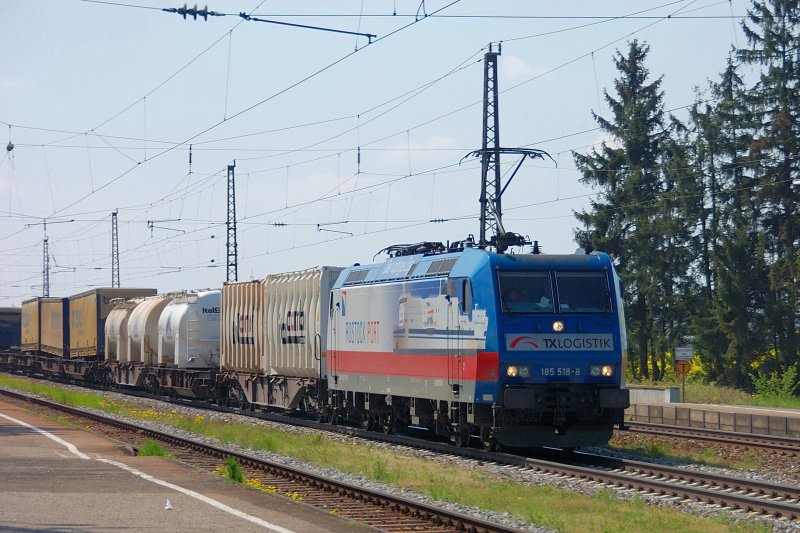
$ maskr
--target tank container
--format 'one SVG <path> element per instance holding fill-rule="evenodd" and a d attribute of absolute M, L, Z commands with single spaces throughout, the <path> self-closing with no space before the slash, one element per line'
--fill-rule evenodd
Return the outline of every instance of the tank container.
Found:
<path fill-rule="evenodd" d="M 211 368 L 219 366 L 220 341 L 220 304 L 221 290 L 212 290 L 188 293 L 177 296 L 165 307 L 160 316 L 158 324 L 159 341 L 158 362 L 162 365 L 175 365 L 180 368 Z"/>
<path fill-rule="evenodd" d="M 145 299 L 135 307 L 128 320 L 128 353 L 129 361 L 133 363 L 142 363 L 150 365 L 158 364 L 158 325 L 160 316 L 162 312 L 172 299 L 173 295 L 163 295 Z"/>
<path fill-rule="evenodd" d="M 97 288 L 74 295 L 69 298 L 70 316 L 70 357 L 105 358 L 105 321 L 115 305 L 114 299 L 130 299 L 155 295 L 157 291 L 153 289 L 143 288 Z"/>
<path fill-rule="evenodd" d="M 137 305 L 143 301 L 142 299 L 119 301 L 106 318 L 105 327 L 105 359 L 122 362 L 129 362 L 128 341 L 128 325 L 130 316 Z"/>

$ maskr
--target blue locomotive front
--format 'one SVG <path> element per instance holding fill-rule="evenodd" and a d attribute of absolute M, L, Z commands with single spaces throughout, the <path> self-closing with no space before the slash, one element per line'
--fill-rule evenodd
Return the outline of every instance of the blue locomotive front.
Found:
<path fill-rule="evenodd" d="M 476 413 L 483 412 L 482 432 L 485 436 L 489 416 L 492 440 L 507 446 L 551 446 L 563 448 L 606 443 L 611 436 L 614 424 L 623 425 L 624 408 L 629 406 L 628 390 L 623 388 L 626 362 L 626 334 L 619 279 L 607 255 L 602 253 L 563 255 L 501 255 L 489 253 L 461 265 L 470 271 L 476 302 L 494 302 L 486 306 L 489 320 L 486 350 L 498 353 L 498 379 L 476 383 Z M 491 402 L 491 415 L 486 411 Z M 451 275 L 459 275 L 455 268 Z"/>

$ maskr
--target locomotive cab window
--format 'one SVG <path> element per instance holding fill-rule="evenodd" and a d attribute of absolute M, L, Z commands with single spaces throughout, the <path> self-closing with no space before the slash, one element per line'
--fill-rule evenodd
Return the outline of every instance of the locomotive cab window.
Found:
<path fill-rule="evenodd" d="M 610 314 L 612 310 L 608 280 L 606 272 L 556 272 L 556 281 L 560 311 L 566 313 L 597 313 Z"/>
<path fill-rule="evenodd" d="M 502 313 L 554 313 L 552 288 L 549 272 L 499 271 L 498 276 Z"/>

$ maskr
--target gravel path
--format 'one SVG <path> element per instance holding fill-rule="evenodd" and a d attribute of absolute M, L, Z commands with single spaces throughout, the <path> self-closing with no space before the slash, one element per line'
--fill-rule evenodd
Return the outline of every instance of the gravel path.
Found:
<path fill-rule="evenodd" d="M 434 501 L 424 495 L 369 480 L 363 477 L 322 468 L 272 453 L 252 450 L 187 433 L 172 426 L 118 416 L 118 418 L 184 437 L 206 442 L 235 451 L 266 458 L 279 463 L 296 466 L 350 483 L 372 487 L 390 493 L 465 513 L 535 533 L 550 533 L 554 531 L 522 522 L 507 514 L 500 514 L 444 502 Z M 588 495 L 609 489 L 594 483 L 554 476 L 506 466 L 497 466 L 471 460 L 395 445 L 370 441 L 367 445 L 392 449 L 396 452 L 467 469 L 482 470 L 499 479 L 508 479 L 536 486 L 551 486 Z M 668 498 L 611 488 L 623 500 L 643 500 L 654 506 L 674 509 L 704 517 L 714 517 L 724 513 L 734 520 L 755 520 L 771 527 L 774 533 L 800 532 L 800 524 L 749 515 L 695 502 L 673 501 Z M 201 415 L 207 419 L 239 423 L 260 424 L 278 428 L 291 433 L 318 433 L 314 430 L 233 414 L 209 411 L 178 404 L 169 404 L 156 400 L 128 396 L 106 391 L 93 391 L 115 401 L 124 401 L 138 408 L 169 412 L 190 417 Z M 787 485 L 797 485 L 800 478 L 800 467 L 796 458 L 776 457 L 762 457 L 766 467 L 757 471 L 721 469 L 702 465 L 681 465 L 675 461 L 651 460 L 653 462 L 697 470 L 711 470 L 734 476 L 750 478 Z M 644 446 L 654 438 L 618 432 L 612 441 L 611 445 L 636 444 Z M 588 452 L 640 460 L 649 460 L 638 456 L 604 448 L 586 448 Z M 674 451 L 683 447 L 698 449 L 708 448 L 708 444 L 671 439 Z M 720 446 L 719 454 L 732 460 L 748 452 L 728 446 Z M 331 432 L 327 437 L 341 442 L 367 444 L 364 440 Z M 74 388 L 68 385 L 61 385 L 65 388 Z"/>

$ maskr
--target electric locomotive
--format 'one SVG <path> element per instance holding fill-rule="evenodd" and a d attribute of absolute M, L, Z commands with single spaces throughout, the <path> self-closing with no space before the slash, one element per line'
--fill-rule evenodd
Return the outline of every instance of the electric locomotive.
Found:
<path fill-rule="evenodd" d="M 622 426 L 624 409 L 629 406 L 628 390 L 623 388 L 626 359 L 626 340 L 620 282 L 607 254 L 594 252 L 570 255 L 500 254 L 469 246 L 453 252 L 438 244 L 425 243 L 400 249 L 384 263 L 345 268 L 331 290 L 326 353 L 322 366 L 330 417 L 337 420 L 345 418 L 388 431 L 407 426 L 423 427 L 465 446 L 475 436 L 488 448 L 549 446 L 563 448 L 607 443 L 615 424 Z"/>

